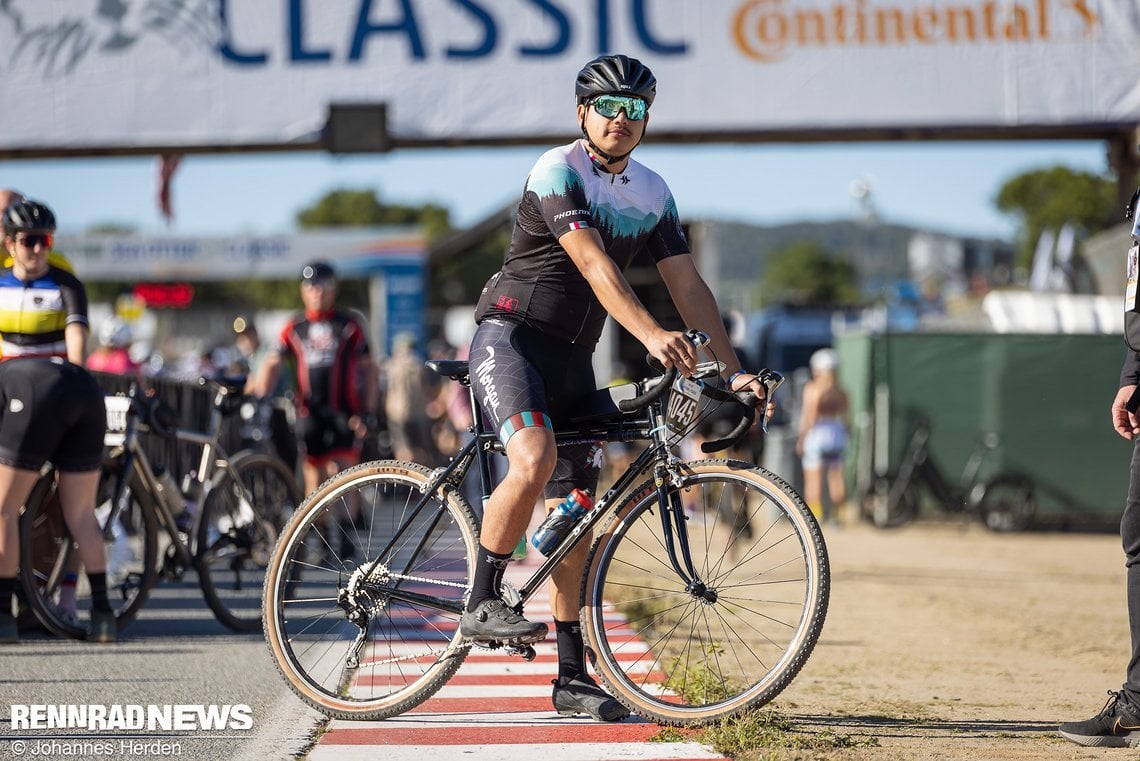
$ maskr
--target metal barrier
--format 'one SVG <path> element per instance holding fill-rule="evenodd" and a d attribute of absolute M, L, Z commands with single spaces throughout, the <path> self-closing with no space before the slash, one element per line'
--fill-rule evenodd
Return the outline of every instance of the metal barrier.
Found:
<path fill-rule="evenodd" d="M 144 386 L 177 412 L 179 427 L 195 431 L 205 431 L 208 426 L 212 403 L 212 390 L 207 380 L 185 381 L 158 377 L 146 379 Z M 195 445 L 180 443 L 172 439 L 145 432 L 141 438 L 142 444 L 152 464 L 169 472 L 179 480 L 198 467 L 202 449 Z M 242 432 L 243 422 L 240 416 L 234 415 L 224 420 L 220 443 L 229 452 L 240 451 L 243 441 Z M 129 391 L 133 377 L 94 371 L 92 372 L 106 395 L 126 395 Z"/>

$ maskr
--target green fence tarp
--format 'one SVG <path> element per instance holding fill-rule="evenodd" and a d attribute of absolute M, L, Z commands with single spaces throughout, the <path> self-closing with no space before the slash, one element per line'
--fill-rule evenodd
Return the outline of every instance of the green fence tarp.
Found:
<path fill-rule="evenodd" d="M 987 430 L 999 434 L 1001 445 L 986 457 L 982 475 L 1010 469 L 1031 475 L 1038 488 L 1040 522 L 1074 526 L 1084 523 L 1108 524 L 1119 519 L 1126 492 L 1132 446 L 1111 429 L 1109 407 L 1118 387 L 1118 377 L 1125 349 L 1120 335 L 961 334 L 921 333 L 875 334 L 852 333 L 837 337 L 836 348 L 840 355 L 841 381 L 851 395 L 853 419 L 864 426 L 857 425 L 850 465 L 857 485 L 869 476 L 874 420 L 889 419 L 888 469 L 896 468 L 909 440 L 911 413 L 918 410 L 932 422 L 930 451 L 948 479 L 956 483 L 977 444 Z"/>

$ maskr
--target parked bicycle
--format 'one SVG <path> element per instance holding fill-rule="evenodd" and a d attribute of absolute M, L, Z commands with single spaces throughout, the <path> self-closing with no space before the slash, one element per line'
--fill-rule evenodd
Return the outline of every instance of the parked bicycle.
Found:
<path fill-rule="evenodd" d="M 134 384 L 127 395 L 106 396 L 108 415 L 107 447 L 96 513 L 102 527 L 108 563 L 108 587 L 120 631 L 135 618 L 159 578 L 180 579 L 188 568 L 195 569 L 205 600 L 220 622 L 237 631 L 254 631 L 261 626 L 260 600 L 265 570 L 278 533 L 303 496 L 292 473 L 276 456 L 245 451 L 229 455 L 220 442 L 223 420 L 238 411 L 244 379 L 235 378 L 209 382 L 214 399 L 206 432 L 179 429 L 173 409 L 154 398 L 140 396 Z M 45 627 L 56 634 L 79 638 L 85 631 L 61 604 L 61 591 L 77 551 L 54 501 L 55 477 L 49 468 L 37 484 L 21 517 L 21 574 L 28 603 Z M 143 431 L 200 447 L 201 458 L 184 494 L 152 464 L 139 438 Z M 80 609 L 89 604 L 89 590 L 83 582 L 76 590 Z"/>
<path fill-rule="evenodd" d="M 987 528 L 1000 532 L 1022 531 L 1029 526 L 1036 512 L 1036 500 L 1033 480 L 1028 475 L 1010 471 L 998 472 L 983 481 L 980 477 L 985 457 L 999 445 L 998 435 L 991 432 L 982 437 L 967 461 L 957 483 L 949 481 L 929 450 L 931 423 L 925 416 L 916 415 L 906 451 L 897 469 L 875 478 L 861 499 L 862 514 L 878 528 L 898 527 L 916 519 L 920 505 L 920 489 L 925 487 L 943 511 L 978 516 Z"/>
<path fill-rule="evenodd" d="M 668 724 L 701 725 L 770 701 L 795 677 L 813 649 L 825 620 L 830 584 L 828 559 L 821 531 L 802 499 L 780 478 L 747 462 L 720 459 L 680 460 L 672 451 L 680 436 L 699 422 L 702 403 L 740 403 L 741 420 L 727 438 L 702 445 L 704 452 L 720 451 L 747 432 L 754 418 L 755 396 L 726 392 L 700 381 L 718 374 L 717 362 L 704 362 L 692 378 L 678 378 L 674 369 L 661 376 L 594 392 L 578 404 L 571 426 L 555 433 L 558 443 L 649 441 L 646 447 L 521 586 L 504 590 L 520 613 L 566 555 L 596 528 L 581 591 L 581 623 L 596 671 L 618 700 L 643 717 Z M 460 635 L 458 622 L 471 586 L 480 525 L 462 493 L 464 478 L 478 478 L 484 500 L 490 492 L 489 460 L 504 449 L 474 401 L 473 439 L 442 468 L 392 460 L 363 463 L 326 481 L 304 502 L 287 525 L 274 551 L 265 586 L 265 634 L 272 656 L 290 687 L 306 702 L 332 717 L 379 720 L 409 711 L 439 690 L 461 665 L 473 644 Z M 353 501 L 363 508 L 354 545 L 364 551 L 358 562 L 336 557 L 332 536 Z M 430 361 L 428 368 L 471 389 L 467 361 Z M 765 370 L 760 375 L 770 399 L 783 377 Z M 505 651 L 532 660 L 532 646 L 506 647 Z M 725 523 L 715 517 L 725 512 L 740 519 Z"/>

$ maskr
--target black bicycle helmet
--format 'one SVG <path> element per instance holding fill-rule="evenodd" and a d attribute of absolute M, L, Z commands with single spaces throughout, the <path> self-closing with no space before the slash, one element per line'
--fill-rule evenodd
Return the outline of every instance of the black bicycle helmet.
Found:
<path fill-rule="evenodd" d="M 656 79 L 650 70 L 637 59 L 618 54 L 601 56 L 587 63 L 581 70 L 576 78 L 575 93 L 579 105 L 587 105 L 591 99 L 601 95 L 618 94 L 643 98 L 648 106 L 652 105 L 656 91 Z M 597 146 L 589 136 L 583 115 L 580 122 L 581 131 L 592 151 L 610 164 L 618 163 L 629 156 L 633 149 L 621 155 L 614 155 L 606 152 Z"/>
<path fill-rule="evenodd" d="M 578 74 L 575 87 L 575 93 L 579 104 L 583 104 L 593 97 L 606 94 L 615 94 L 635 96 L 644 99 L 650 107 L 654 101 L 656 90 L 656 80 L 650 69 L 637 59 L 618 54 L 601 56 L 587 63 Z"/>
<path fill-rule="evenodd" d="M 27 199 L 13 201 L 3 212 L 3 229 L 6 234 L 13 234 L 19 231 L 56 231 L 56 221 L 53 213 L 46 205 L 36 201 Z"/>
<path fill-rule="evenodd" d="M 332 266 L 324 261 L 314 261 L 305 265 L 302 270 L 302 281 L 335 279 L 335 272 Z"/>

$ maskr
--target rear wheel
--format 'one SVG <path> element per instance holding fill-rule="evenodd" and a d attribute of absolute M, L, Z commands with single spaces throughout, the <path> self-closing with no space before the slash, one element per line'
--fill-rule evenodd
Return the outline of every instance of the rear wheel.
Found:
<path fill-rule="evenodd" d="M 828 559 L 821 530 L 804 502 L 787 484 L 766 471 L 741 462 L 707 460 L 680 465 L 681 481 L 668 484 L 670 499 L 679 500 L 687 516 L 686 529 L 696 578 L 691 584 L 678 576 L 671 563 L 662 530 L 662 512 L 654 482 L 643 483 L 617 508 L 608 529 L 595 540 L 589 558 L 582 599 L 582 626 L 590 648 L 596 655 L 595 669 L 619 700 L 638 715 L 666 724 L 701 725 L 768 703 L 791 682 L 813 650 L 825 620 L 830 584 Z M 717 517 L 731 514 L 731 522 Z"/>
<path fill-rule="evenodd" d="M 29 498 L 21 517 L 21 575 L 26 602 L 46 629 L 57 635 L 80 639 L 85 638 L 91 602 L 90 586 L 81 564 L 78 548 L 66 526 L 57 495 L 57 483 L 53 472 L 40 479 Z M 126 505 L 104 543 L 109 599 L 120 631 L 135 619 L 156 580 L 157 534 L 156 521 L 137 476 L 124 485 Z M 104 467 L 99 488 L 96 514 L 101 527 L 105 527 L 111 512 L 111 501 L 118 476 L 116 462 Z M 74 604 L 69 603 L 66 588 L 74 582 Z"/>
<path fill-rule="evenodd" d="M 476 518 L 465 500 L 454 491 L 425 493 L 432 471 L 420 465 L 396 461 L 375 461 L 348 469 L 329 480 L 309 496 L 283 532 L 270 564 L 265 591 L 265 635 L 274 661 L 291 688 L 310 705 L 331 716 L 350 719 L 381 719 L 398 715 L 422 703 L 443 686 L 463 662 L 470 647 L 459 632 L 459 619 L 469 588 L 479 541 Z"/>
<path fill-rule="evenodd" d="M 917 488 L 913 482 L 900 483 L 898 473 L 893 471 L 884 475 L 875 477 L 870 487 L 862 497 L 860 503 L 862 515 L 878 528 L 896 528 L 912 521 L 918 516 L 919 500 Z"/>
<path fill-rule="evenodd" d="M 996 532 L 1007 532 L 1022 531 L 1030 526 L 1036 511 L 1035 491 L 1032 480 L 1026 476 L 1015 474 L 999 474 L 986 483 L 984 492 L 978 508 L 982 520 L 986 527 Z"/>
<path fill-rule="evenodd" d="M 262 615 L 261 606 L 266 567 L 279 533 L 303 497 L 293 475 L 279 459 L 270 455 L 251 453 L 232 458 L 230 468 L 219 471 L 217 479 L 207 494 L 198 526 L 196 561 L 200 583 L 205 600 L 220 622 L 236 631 L 255 631 L 261 628 Z"/>

